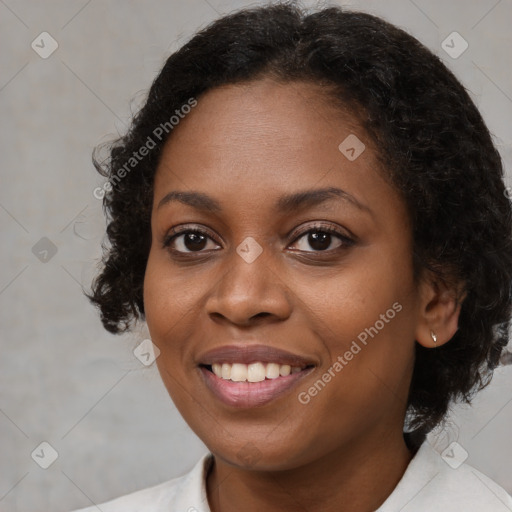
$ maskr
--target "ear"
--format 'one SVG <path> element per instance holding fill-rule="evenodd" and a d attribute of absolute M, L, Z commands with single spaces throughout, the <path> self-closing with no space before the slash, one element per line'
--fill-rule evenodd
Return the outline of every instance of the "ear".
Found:
<path fill-rule="evenodd" d="M 427 348 L 433 348 L 447 343 L 455 334 L 458 329 L 458 322 L 462 303 L 465 297 L 465 293 L 461 298 L 461 292 L 460 287 L 452 286 L 429 273 L 421 278 L 420 289 L 420 295 L 418 317 L 418 321 L 416 329 L 416 341 L 421 345 Z"/>

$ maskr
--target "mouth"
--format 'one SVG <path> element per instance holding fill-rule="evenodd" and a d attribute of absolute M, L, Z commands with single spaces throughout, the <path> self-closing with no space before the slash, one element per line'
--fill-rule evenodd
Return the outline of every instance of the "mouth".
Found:
<path fill-rule="evenodd" d="M 304 378 L 312 372 L 317 365 L 311 360 L 271 347 L 260 345 L 246 345 L 244 346 L 229 346 L 216 349 L 205 354 L 200 360 L 198 367 L 204 383 L 211 393 L 225 405 L 237 408 L 248 408 L 262 406 L 288 393 Z"/>
<path fill-rule="evenodd" d="M 313 365 L 295 366 L 273 362 L 267 363 L 258 361 L 249 364 L 239 363 L 214 363 L 211 365 L 199 365 L 214 374 L 216 377 L 233 382 L 248 382 L 253 383 L 276 379 L 280 377 L 286 377 L 313 367 Z"/>
<path fill-rule="evenodd" d="M 293 372 L 289 365 L 274 365 L 280 368 L 279 376 L 272 378 L 265 377 L 264 379 L 256 381 L 227 379 L 214 373 L 212 366 L 200 364 L 199 368 L 204 382 L 213 395 L 224 404 L 236 408 L 251 408 L 265 405 L 292 391 L 298 382 L 314 371 L 315 366 L 307 366 L 303 368 L 293 367 Z M 242 379 L 245 369 L 239 367 L 258 365 L 264 366 L 257 362 L 249 365 L 237 363 L 220 365 L 225 368 L 230 366 L 234 367 L 235 378 Z M 270 370 L 271 374 L 275 371 L 273 362 L 266 365 Z M 280 375 L 283 367 L 284 375 Z"/>
<path fill-rule="evenodd" d="M 265 380 L 273 380 L 282 377 L 286 377 L 291 374 L 299 373 L 315 366 L 311 364 L 300 366 L 292 366 L 288 364 L 270 363 L 266 363 L 257 361 L 249 364 L 239 363 L 214 363 L 210 365 L 198 365 L 202 368 L 204 368 L 219 378 L 233 382 L 261 382 Z"/>

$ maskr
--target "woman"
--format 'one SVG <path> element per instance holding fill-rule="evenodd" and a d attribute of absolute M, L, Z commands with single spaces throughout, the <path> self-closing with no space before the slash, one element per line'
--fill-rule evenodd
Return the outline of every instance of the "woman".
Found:
<path fill-rule="evenodd" d="M 505 191 L 501 161 L 482 118 L 463 87 L 446 67 L 412 36 L 374 16 L 333 7 L 309 15 L 288 4 L 242 10 L 214 22 L 168 59 L 126 135 L 113 143 L 109 160 L 95 166 L 109 180 L 104 199 L 110 245 L 89 299 L 99 308 L 105 328 L 112 333 L 127 331 L 138 319 L 146 322 L 159 355 L 156 363 L 170 396 L 191 428 L 210 450 L 187 475 L 100 505 L 102 511 L 284 511 L 495 511 L 512 509 L 512 499 L 502 488 L 464 462 L 460 445 L 452 446 L 443 460 L 425 440 L 426 434 L 443 421 L 452 400 L 469 400 L 474 392 L 487 384 L 506 344 L 511 303 L 512 262 L 511 209 Z"/>

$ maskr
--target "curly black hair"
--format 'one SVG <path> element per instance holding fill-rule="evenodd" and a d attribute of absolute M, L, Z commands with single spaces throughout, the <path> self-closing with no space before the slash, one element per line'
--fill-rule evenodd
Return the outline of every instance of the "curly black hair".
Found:
<path fill-rule="evenodd" d="M 311 12 L 287 2 L 244 9 L 220 18 L 196 34 L 190 41 L 167 59 L 125 136 L 96 148 L 92 158 L 97 171 L 109 180 L 102 191 L 109 245 L 104 247 L 101 271 L 94 281 L 88 298 L 100 309 L 103 326 L 116 334 L 131 329 L 134 321 L 144 319 L 143 282 L 151 241 L 151 213 L 154 177 L 164 143 L 172 134 L 171 117 L 184 111 L 184 105 L 192 105 L 204 92 L 218 86 L 271 77 L 282 82 L 304 81 L 328 86 L 325 93 L 350 109 L 374 143 L 389 178 L 401 193 L 409 211 L 413 228 L 415 277 L 426 268 L 434 278 L 457 287 L 462 303 L 458 330 L 449 342 L 432 351 L 416 343 L 416 358 L 408 400 L 412 444 L 416 444 L 445 417 L 451 401 L 461 400 L 469 403 L 474 393 L 488 384 L 507 340 L 511 308 L 512 258 L 512 214 L 503 179 L 502 162 L 482 118 L 464 87 L 438 58 L 408 33 L 371 14 L 330 7 Z M 151 140 L 152 146 L 144 158 L 133 158 Z M 98 154 L 107 146 L 109 157 L 101 162 Z"/>

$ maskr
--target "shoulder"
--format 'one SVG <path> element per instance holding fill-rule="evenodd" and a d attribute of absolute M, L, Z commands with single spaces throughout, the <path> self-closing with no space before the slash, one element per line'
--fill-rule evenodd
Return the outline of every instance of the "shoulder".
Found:
<path fill-rule="evenodd" d="M 457 446 L 442 457 L 426 440 L 420 448 L 410 463 L 399 484 L 377 512 L 389 512 L 399 510 L 403 512 L 425 512 L 433 510 L 443 510 L 443 512 L 482 512 L 501 512 L 512 511 L 512 498 L 505 490 L 492 480 L 468 464 L 457 462 Z"/>
<path fill-rule="evenodd" d="M 73 512 L 97 512 L 99 508 L 103 512 L 160 512 L 172 510 L 181 510 L 185 512 L 209 512 L 205 488 L 205 477 L 212 461 L 212 456 L 209 452 L 203 456 L 187 474 L 153 486 L 122 496 L 101 504 L 94 504 L 88 507 Z"/>

